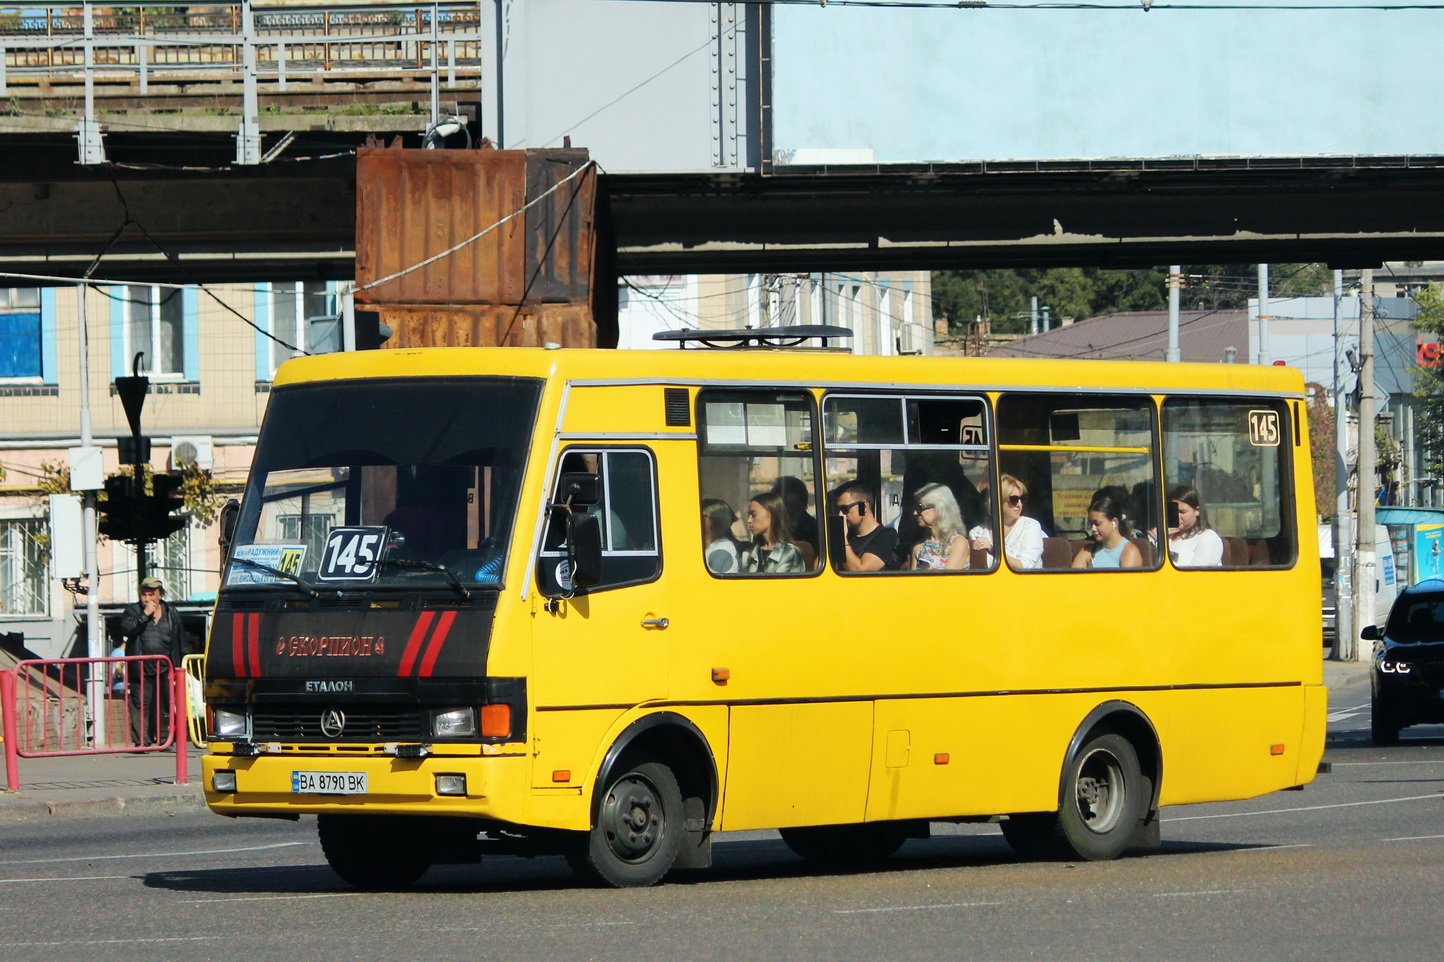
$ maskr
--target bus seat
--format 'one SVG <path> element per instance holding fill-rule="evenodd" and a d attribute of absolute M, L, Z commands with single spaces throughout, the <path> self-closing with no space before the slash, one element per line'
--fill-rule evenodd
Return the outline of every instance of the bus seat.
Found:
<path fill-rule="evenodd" d="M 1243 566 L 1249 564 L 1250 551 L 1247 541 L 1239 537 L 1229 537 L 1224 539 L 1225 552 L 1223 562 L 1227 566 Z"/>
<path fill-rule="evenodd" d="M 1271 556 L 1269 544 L 1267 539 L 1260 539 L 1252 544 L 1248 564 L 1255 566 L 1267 566 L 1273 564 Z"/>
<path fill-rule="evenodd" d="M 1152 568 L 1154 565 L 1154 547 L 1150 540 L 1145 536 L 1141 537 L 1136 537 L 1131 539 L 1132 543 L 1139 549 L 1142 561 L 1141 566 L 1144 568 Z"/>
<path fill-rule="evenodd" d="M 969 567 L 972 570 L 988 570 L 990 566 L 988 559 L 989 552 L 985 549 L 970 548 Z"/>
<path fill-rule="evenodd" d="M 1071 566 L 1073 555 L 1071 543 L 1068 539 L 1056 537 L 1045 537 L 1042 559 L 1042 567 L 1046 569 L 1055 568 L 1067 568 Z"/>

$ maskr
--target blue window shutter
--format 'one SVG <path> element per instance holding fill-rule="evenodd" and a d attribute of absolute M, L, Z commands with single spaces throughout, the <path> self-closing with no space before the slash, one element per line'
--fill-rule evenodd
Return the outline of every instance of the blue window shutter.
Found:
<path fill-rule="evenodd" d="M 0 314 L 0 378 L 35 377 L 41 375 L 41 333 L 40 314 L 32 312 Z"/>
<path fill-rule="evenodd" d="M 57 321 L 56 288 L 48 287 L 41 290 L 41 347 L 42 353 L 41 374 L 44 384 L 58 384 L 57 371 L 58 366 L 57 349 Z M 79 290 L 82 297 L 86 289 L 83 286 Z"/>
<path fill-rule="evenodd" d="M 199 382 L 199 290 L 193 287 L 187 287 L 182 290 L 183 327 L 183 363 L 184 377 L 187 382 Z"/>
<path fill-rule="evenodd" d="M 257 330 L 255 334 L 255 364 L 256 380 L 259 382 L 271 380 L 270 359 L 270 339 L 266 336 L 270 329 L 269 309 L 273 285 L 269 282 L 263 282 L 253 286 L 253 317 Z"/>
<path fill-rule="evenodd" d="M 110 337 L 112 361 L 112 378 L 128 376 L 130 372 L 125 353 L 126 349 L 124 325 L 125 321 L 125 300 L 128 290 L 122 286 L 111 286 L 109 290 L 110 296 Z"/>

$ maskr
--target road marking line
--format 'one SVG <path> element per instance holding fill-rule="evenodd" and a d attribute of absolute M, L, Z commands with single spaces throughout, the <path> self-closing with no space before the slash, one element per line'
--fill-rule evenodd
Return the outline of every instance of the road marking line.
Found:
<path fill-rule="evenodd" d="M 1334 768 L 1362 766 L 1401 766 L 1434 765 L 1444 764 L 1444 757 L 1434 760 L 1410 761 L 1401 760 L 1385 761 L 1349 761 L 1332 763 Z"/>
<path fill-rule="evenodd" d="M 834 914 L 854 914 L 905 911 L 967 907 L 996 906 L 1006 904 L 1002 902 L 971 902 L 969 903 L 950 903 L 907 906 L 866 908 L 843 910 L 833 910 Z"/>
<path fill-rule="evenodd" d="M 223 902 L 317 899 L 339 897 L 352 897 L 367 894 L 362 892 L 339 892 L 335 893 L 306 894 L 278 896 L 245 897 L 190 900 L 182 900 L 181 904 L 205 904 Z"/>
<path fill-rule="evenodd" d="M 1381 841 L 1390 842 L 1420 840 L 1429 840 L 1444 839 L 1444 835 L 1427 835 L 1425 836 L 1401 837 L 1380 839 Z"/>
<path fill-rule="evenodd" d="M 0 884 L 14 884 L 36 882 L 66 882 L 73 881 L 106 880 L 133 879 L 134 875 L 123 875 L 119 876 L 98 876 L 76 877 L 39 878 L 25 879 L 0 879 Z"/>
<path fill-rule="evenodd" d="M 1191 892 L 1154 893 L 1154 897 L 1185 897 L 1230 894 L 1241 894 L 1251 891 L 1247 889 L 1241 889 L 1239 890 L 1211 890 Z"/>
<path fill-rule="evenodd" d="M 1173 817 L 1168 818 L 1169 822 L 1278 814 L 1283 814 L 1372 805 L 1428 800 L 1436 800 L 1444 798 L 1443 794 L 1435 793 L 1426 795 L 1363 801 L 1260 811 Z"/>
<path fill-rule="evenodd" d="M 159 943 L 213 941 L 227 938 L 227 936 L 206 936 L 202 937 L 143 938 L 133 939 L 83 940 L 41 942 L 40 941 L 0 943 L 4 947 L 44 947 L 94 945 L 115 945 Z"/>
<path fill-rule="evenodd" d="M 1292 843 L 1290 844 L 1283 844 L 1256 846 L 1241 850 L 1248 852 L 1270 851 L 1272 850 L 1314 847 L 1312 843 Z"/>
<path fill-rule="evenodd" d="M 294 846 L 319 844 L 311 841 L 298 841 L 240 848 L 161 853 L 139 853 L 108 855 L 5 861 L 0 861 L 0 865 L 13 865 L 84 861 L 111 860 L 118 859 L 184 857 L 219 854 L 231 854 L 255 851 L 261 851 Z"/>
<path fill-rule="evenodd" d="M 1348 709 L 1331 712 L 1326 716 L 1326 720 L 1330 722 L 1352 718 L 1363 713 L 1363 708 L 1357 709 Z"/>

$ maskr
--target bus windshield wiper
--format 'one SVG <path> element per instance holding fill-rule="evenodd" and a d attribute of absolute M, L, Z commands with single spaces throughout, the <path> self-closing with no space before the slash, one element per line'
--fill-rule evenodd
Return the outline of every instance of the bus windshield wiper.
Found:
<path fill-rule="evenodd" d="M 246 558 L 232 557 L 231 562 L 260 570 L 290 581 L 296 584 L 311 598 L 319 598 L 319 592 L 312 586 L 298 575 Z"/>
<path fill-rule="evenodd" d="M 457 593 L 462 600 L 469 600 L 471 593 L 462 583 L 458 577 L 445 564 L 432 560 L 405 558 L 383 558 L 378 563 L 383 566 L 391 566 L 411 570 L 420 570 L 441 572 L 445 576 L 448 583 Z"/>

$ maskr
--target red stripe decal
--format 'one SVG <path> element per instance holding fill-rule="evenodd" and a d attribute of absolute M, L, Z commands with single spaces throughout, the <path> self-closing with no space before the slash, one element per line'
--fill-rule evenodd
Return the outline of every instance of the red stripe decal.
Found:
<path fill-rule="evenodd" d="M 250 663 L 252 677 L 260 677 L 261 673 L 259 645 L 259 627 L 260 617 L 259 613 L 252 613 L 249 620 L 248 641 L 250 656 Z"/>
<path fill-rule="evenodd" d="M 456 615 L 456 611 L 447 611 L 442 614 L 431 640 L 419 672 L 419 677 L 430 677 L 435 663 L 438 658 L 442 646 Z"/>
<path fill-rule="evenodd" d="M 408 640 L 406 648 L 398 670 L 398 677 L 406 677 L 410 675 L 412 667 L 420 650 L 421 644 L 436 613 L 428 611 L 421 614 Z"/>
<path fill-rule="evenodd" d="M 244 653 L 244 614 L 236 613 L 233 618 L 232 633 L 233 668 L 235 676 L 239 678 L 246 678 L 246 667 Z"/>

